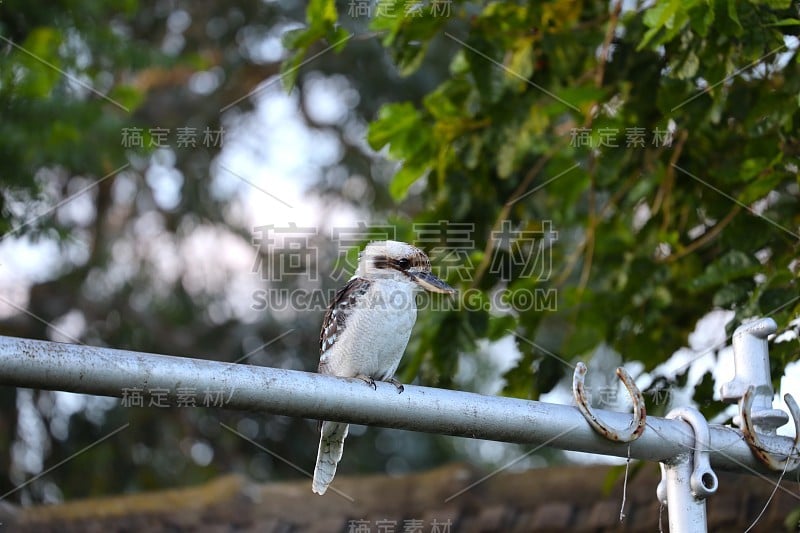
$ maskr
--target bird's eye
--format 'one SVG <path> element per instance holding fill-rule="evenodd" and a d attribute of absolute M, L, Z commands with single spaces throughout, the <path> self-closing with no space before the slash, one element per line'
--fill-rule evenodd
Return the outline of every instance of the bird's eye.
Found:
<path fill-rule="evenodd" d="M 398 261 L 398 265 L 401 269 L 405 270 L 406 269 L 410 266 L 410 262 L 407 258 L 403 258 L 399 260 Z"/>

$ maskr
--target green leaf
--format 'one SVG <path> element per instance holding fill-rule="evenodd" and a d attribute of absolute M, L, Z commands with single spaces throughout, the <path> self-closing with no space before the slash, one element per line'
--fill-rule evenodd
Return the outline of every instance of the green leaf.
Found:
<path fill-rule="evenodd" d="M 535 380 L 537 395 L 549 392 L 558 384 L 563 375 L 565 364 L 554 356 L 559 354 L 549 354 L 545 353 L 539 361 L 539 364 L 535 374 Z"/>
<path fill-rule="evenodd" d="M 800 341 L 797 339 L 793 339 L 782 342 L 774 342 L 770 343 L 769 352 L 771 361 L 776 363 L 778 367 L 778 371 L 773 373 L 773 376 L 779 376 L 781 373 L 783 368 L 790 363 L 797 361 L 800 356 Z"/>
<path fill-rule="evenodd" d="M 48 98 L 63 75 L 58 71 L 63 69 L 62 59 L 59 54 L 59 48 L 63 39 L 61 32 L 54 28 L 48 27 L 42 27 L 32 30 L 22 45 L 23 51 L 15 50 L 13 55 L 20 66 L 19 79 L 17 83 L 19 91 L 29 97 L 36 98 Z"/>
<path fill-rule="evenodd" d="M 28 35 L 23 44 L 25 50 L 41 59 L 53 63 L 59 63 L 58 48 L 62 41 L 62 36 L 60 31 L 52 27 L 40 27 L 32 30 Z"/>
<path fill-rule="evenodd" d="M 483 99 L 491 103 L 498 102 L 503 93 L 505 72 L 500 67 L 503 52 L 496 44 L 480 37 L 474 36 L 469 39 L 468 44 L 470 49 L 466 56 L 470 66 L 470 70 L 474 83 Z"/>
<path fill-rule="evenodd" d="M 370 29 L 384 35 L 383 40 L 384 46 L 388 47 L 394 44 L 396 39 L 402 28 L 406 19 L 401 15 L 405 0 L 383 0 L 381 3 L 381 8 L 370 22 Z"/>
<path fill-rule="evenodd" d="M 282 43 L 285 48 L 289 50 L 302 50 L 304 55 L 307 48 L 320 38 L 322 34 L 317 31 L 313 31 L 307 28 L 301 28 L 288 31 L 282 36 Z"/>
<path fill-rule="evenodd" d="M 420 119 L 419 113 L 415 107 L 409 101 L 397 104 L 391 104 L 385 105 L 381 108 L 377 119 L 370 124 L 367 139 L 369 144 L 374 150 L 378 150 L 398 137 L 408 134 L 410 130 L 416 129 L 419 125 Z"/>
<path fill-rule="evenodd" d="M 785 517 L 784 523 L 786 530 L 789 531 L 796 529 L 798 523 L 800 523 L 800 507 L 796 507 Z"/>
<path fill-rule="evenodd" d="M 467 321 L 475 338 L 483 338 L 488 334 L 490 315 L 486 309 L 481 308 L 462 315 L 467 317 Z"/>
<path fill-rule="evenodd" d="M 790 8 L 792 4 L 792 0 L 752 0 L 753 3 L 757 5 L 764 5 L 772 9 L 786 9 Z"/>
<path fill-rule="evenodd" d="M 419 179 L 428 173 L 431 167 L 423 165 L 419 166 L 405 163 L 392 179 L 389 186 L 389 192 L 393 199 L 398 202 L 402 200 L 407 196 L 409 188 Z"/>
<path fill-rule="evenodd" d="M 569 338 L 564 347 L 564 353 L 570 356 L 578 356 L 586 353 L 597 347 L 604 340 L 603 331 L 594 327 L 578 327 Z"/>
<path fill-rule="evenodd" d="M 643 19 L 644 24 L 650 29 L 647 31 L 639 44 L 636 50 L 643 50 L 664 27 L 673 25 L 675 16 L 681 6 L 679 1 L 673 0 L 665 0 L 667 1 L 657 2 L 645 12 Z"/>
<path fill-rule="evenodd" d="M 503 390 L 503 395 L 516 398 L 533 399 L 537 398 L 533 385 L 533 369 L 534 357 L 528 346 L 522 344 L 517 338 L 517 345 L 520 349 L 522 356 L 515 366 L 506 372 L 503 376 L 506 384 Z"/>
<path fill-rule="evenodd" d="M 700 64 L 699 58 L 695 55 L 694 51 L 690 51 L 683 59 L 675 71 L 675 77 L 679 79 L 692 79 L 696 74 Z"/>
<path fill-rule="evenodd" d="M 328 33 L 328 38 L 329 44 L 333 47 L 333 51 L 337 53 L 341 52 L 344 48 L 352 35 L 352 34 L 343 28 L 344 27 L 339 26 L 334 29 Z"/>
<path fill-rule="evenodd" d="M 673 0 L 665 0 L 667 1 L 657 2 L 645 12 L 643 20 L 644 24 L 650 28 L 660 28 L 666 25 L 675 15 L 681 4 Z"/>
<path fill-rule="evenodd" d="M 739 19 L 737 11 L 736 0 L 727 0 L 727 13 L 730 20 L 734 23 L 736 28 L 735 35 L 741 35 L 743 32 L 743 28 Z"/>
<path fill-rule="evenodd" d="M 698 405 L 700 411 L 706 419 L 710 419 L 724 410 L 728 406 L 724 403 L 713 399 L 715 381 L 712 372 L 709 371 L 704 374 L 702 379 L 694 386 L 693 398 Z"/>
<path fill-rule="evenodd" d="M 454 118 L 460 121 L 464 121 L 464 103 L 468 98 L 470 93 L 473 89 L 472 86 L 463 80 L 453 80 L 443 83 L 440 87 L 426 96 L 423 101 L 425 108 L 432 116 L 438 120 L 449 118 Z"/>
<path fill-rule="evenodd" d="M 715 5 L 713 1 L 709 1 L 698 4 L 694 9 L 690 10 L 690 20 L 692 27 L 697 33 L 703 37 L 707 37 L 709 28 L 712 26 L 715 19 Z"/>
<path fill-rule="evenodd" d="M 696 291 L 705 289 L 727 283 L 739 278 L 752 276 L 760 270 L 760 265 L 748 255 L 743 252 L 736 250 L 731 250 L 725 254 L 719 259 L 708 266 L 703 274 L 689 283 L 690 288 Z"/>
<path fill-rule="evenodd" d="M 764 176 L 758 177 L 748 184 L 742 192 L 737 195 L 740 202 L 746 205 L 748 205 L 764 197 L 771 192 L 775 191 L 779 184 L 785 179 L 785 175 L 781 172 L 777 171 L 773 171 Z M 763 172 L 764 168 L 760 168 L 760 172 Z"/>
<path fill-rule="evenodd" d="M 301 48 L 287 58 L 281 65 L 281 80 L 284 87 L 287 91 L 293 88 L 300 68 L 303 63 L 307 52 L 307 48 Z"/>
<path fill-rule="evenodd" d="M 286 32 L 282 39 L 284 47 L 293 52 L 281 65 L 282 82 L 287 91 L 294 86 L 299 70 L 303 65 L 310 47 L 320 39 L 326 39 L 329 46 L 333 46 L 333 51 L 337 53 L 342 52 L 351 34 L 341 26 L 337 26 L 338 14 L 334 0 L 310 0 L 306 13 L 307 27 Z"/>
<path fill-rule="evenodd" d="M 120 103 L 130 111 L 135 111 L 144 101 L 145 96 L 141 90 L 131 85 L 118 85 L 107 95 L 113 100 Z"/>
<path fill-rule="evenodd" d="M 500 178 L 508 178 L 515 169 L 516 168 L 515 161 L 516 147 L 510 139 L 506 139 L 506 141 L 501 144 L 497 150 L 497 168 L 497 173 Z"/>
<path fill-rule="evenodd" d="M 306 12 L 306 20 L 311 28 L 320 27 L 326 28 L 336 23 L 338 19 L 338 15 L 334 0 L 310 0 Z"/>
<path fill-rule="evenodd" d="M 489 320 L 487 336 L 488 340 L 496 341 L 508 336 L 509 334 L 509 330 L 513 330 L 517 324 L 517 320 L 515 316 L 508 314 L 506 315 L 490 315 Z"/>
<path fill-rule="evenodd" d="M 481 161 L 484 137 L 480 135 L 471 135 L 466 153 L 464 156 L 464 164 L 467 169 L 474 170 L 477 168 Z"/>
<path fill-rule="evenodd" d="M 533 73 L 534 67 L 534 39 L 530 36 L 526 36 L 517 40 L 509 51 L 509 56 L 506 65 L 505 75 L 507 84 L 513 87 L 515 86 L 520 90 L 524 90 L 528 84 L 527 81 Z"/>
<path fill-rule="evenodd" d="M 586 112 L 594 105 L 598 102 L 607 98 L 607 91 L 594 85 L 581 85 L 577 86 L 566 87 L 559 90 L 557 95 L 561 100 L 565 101 L 574 106 L 580 108 L 582 112 Z"/>
<path fill-rule="evenodd" d="M 712 301 L 712 305 L 719 308 L 731 308 L 740 303 L 746 301 L 750 290 L 752 290 L 753 282 L 740 281 L 735 283 L 729 283 L 721 287 L 713 296 Z"/>
<path fill-rule="evenodd" d="M 765 24 L 766 27 L 771 27 L 792 26 L 796 26 L 800 25 L 800 19 L 792 18 L 788 18 L 772 23 Z"/>

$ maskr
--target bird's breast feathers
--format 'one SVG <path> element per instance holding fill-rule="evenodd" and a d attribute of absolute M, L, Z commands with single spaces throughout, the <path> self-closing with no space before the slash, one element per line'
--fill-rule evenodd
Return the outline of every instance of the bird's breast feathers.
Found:
<path fill-rule="evenodd" d="M 387 279 L 369 280 L 354 277 L 337 293 L 325 316 L 320 342 L 320 359 L 319 372 L 351 378 L 362 373 L 377 379 L 388 379 L 394 374 L 408 342 L 416 318 L 415 287 L 408 282 Z"/>

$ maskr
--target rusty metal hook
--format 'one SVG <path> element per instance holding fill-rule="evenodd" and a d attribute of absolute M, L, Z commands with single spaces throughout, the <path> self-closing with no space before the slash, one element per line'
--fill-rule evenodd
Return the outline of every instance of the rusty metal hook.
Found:
<path fill-rule="evenodd" d="M 610 427 L 597 417 L 590 406 L 583 383 L 588 369 L 584 363 L 580 362 L 576 366 L 573 377 L 573 393 L 578 409 L 593 429 L 601 435 L 611 441 L 624 443 L 631 442 L 639 438 L 645 430 L 646 424 L 646 410 L 644 398 L 642 394 L 627 371 L 622 367 L 616 368 L 616 374 L 628 391 L 633 402 L 633 418 L 629 426 L 624 430 L 618 430 Z"/>
<path fill-rule="evenodd" d="M 751 413 L 753 401 L 755 394 L 755 387 L 751 385 L 747 389 L 741 399 L 740 419 L 743 436 L 756 457 L 769 468 L 776 471 L 793 470 L 800 466 L 800 409 L 791 394 L 785 394 L 784 399 L 788 407 L 795 426 L 795 436 L 792 448 L 789 454 L 782 460 L 777 459 L 765 446 L 760 439 Z"/>

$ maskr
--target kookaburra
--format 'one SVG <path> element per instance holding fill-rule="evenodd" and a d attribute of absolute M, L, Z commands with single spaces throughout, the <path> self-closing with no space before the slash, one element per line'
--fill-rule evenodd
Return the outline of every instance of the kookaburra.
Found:
<path fill-rule="evenodd" d="M 388 240 L 372 242 L 361 253 L 358 267 L 354 275 L 336 294 L 325 315 L 321 331 L 319 373 L 336 376 L 361 379 L 374 388 L 376 380 L 389 382 L 395 385 L 400 394 L 404 387 L 393 377 L 406 348 L 416 317 L 415 293 L 422 288 L 432 292 L 452 294 L 455 290 L 431 273 L 431 263 L 423 251 L 406 243 Z M 334 477 L 337 465 L 342 456 L 344 441 L 348 431 L 348 424 L 324 421 L 321 425 L 321 435 L 312 488 L 315 493 L 324 494 Z"/>

